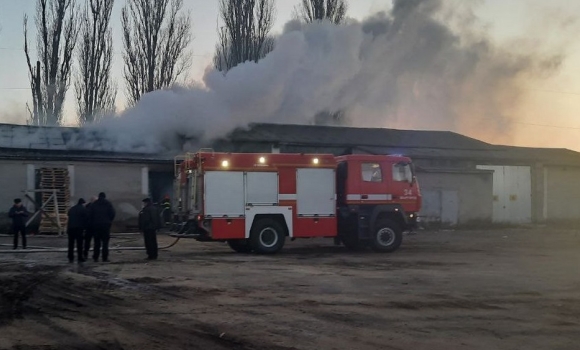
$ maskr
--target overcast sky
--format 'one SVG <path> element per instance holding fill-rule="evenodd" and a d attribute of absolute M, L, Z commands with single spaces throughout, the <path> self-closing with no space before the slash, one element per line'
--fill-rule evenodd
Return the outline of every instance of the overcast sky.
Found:
<path fill-rule="evenodd" d="M 542 143 L 535 143 L 530 135 L 546 133 L 561 135 L 554 140 L 553 146 L 580 149 L 576 142 L 580 137 L 580 121 L 578 117 L 580 109 L 580 46 L 576 37 L 568 41 L 569 46 L 566 62 L 558 75 L 551 78 L 541 85 L 528 87 L 538 97 L 530 101 L 530 110 L 535 112 L 519 116 L 522 138 L 513 143 L 532 146 L 548 146 L 545 137 Z M 26 64 L 22 48 L 23 43 L 22 20 L 25 13 L 34 18 L 35 0 L 0 0 L 0 122 L 22 122 L 25 115 L 25 105 L 30 99 L 30 95 Z M 487 25 L 487 29 L 498 42 L 503 42 L 524 36 L 532 36 L 539 41 L 555 41 L 562 39 L 551 37 L 549 30 L 545 33 L 538 26 L 540 18 L 551 15 L 546 6 L 564 13 L 580 13 L 580 1 L 552 0 L 547 6 L 543 0 L 472 0 L 480 3 L 476 13 Z M 218 0 L 185 0 L 187 9 L 192 11 L 193 32 L 194 38 L 192 45 L 194 60 L 189 74 L 189 80 L 199 80 L 211 61 L 217 37 L 216 32 L 218 13 Z M 120 10 L 125 0 L 116 0 L 113 16 L 114 44 L 117 52 L 113 74 L 120 88 L 116 103 L 123 109 L 125 100 L 122 73 L 120 30 Z M 361 19 L 377 11 L 390 9 L 391 0 L 351 0 L 348 12 L 349 17 Z M 278 0 L 275 31 L 279 32 L 285 22 L 292 18 L 293 10 L 300 0 Z M 75 101 L 70 89 L 67 97 L 65 114 L 68 122 L 72 123 L 75 116 Z"/>

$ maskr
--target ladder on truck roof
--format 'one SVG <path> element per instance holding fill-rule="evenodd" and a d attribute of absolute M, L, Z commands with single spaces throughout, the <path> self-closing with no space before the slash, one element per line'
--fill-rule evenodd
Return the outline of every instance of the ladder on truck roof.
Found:
<path fill-rule="evenodd" d="M 179 175 L 179 166 L 184 162 L 191 162 L 195 157 L 197 155 L 202 152 L 210 152 L 213 154 L 216 152 L 211 148 L 201 148 L 196 152 L 188 152 L 183 155 L 178 155 L 174 157 L 174 174 L 176 178 L 178 173 Z"/>

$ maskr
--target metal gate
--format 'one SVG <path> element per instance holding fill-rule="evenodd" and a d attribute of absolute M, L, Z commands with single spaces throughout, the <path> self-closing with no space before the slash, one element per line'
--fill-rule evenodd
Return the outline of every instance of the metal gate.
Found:
<path fill-rule="evenodd" d="M 493 178 L 493 223 L 529 223 L 532 221 L 531 208 L 531 169 L 527 166 L 489 166 L 477 166 L 478 169 L 494 171 Z"/>

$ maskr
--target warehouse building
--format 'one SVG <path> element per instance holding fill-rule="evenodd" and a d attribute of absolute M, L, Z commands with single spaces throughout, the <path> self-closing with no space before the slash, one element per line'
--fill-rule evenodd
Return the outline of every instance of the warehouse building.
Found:
<path fill-rule="evenodd" d="M 460 225 L 495 223 L 526 223 L 552 221 L 580 221 L 580 208 L 575 204 L 580 195 L 580 154 L 569 150 L 524 148 L 493 145 L 451 132 L 291 125 L 257 124 L 236 131 L 211 145 L 216 151 L 236 152 L 331 153 L 337 155 L 358 153 L 375 154 L 402 154 L 412 157 L 415 163 L 424 203 L 421 215 L 426 222 L 437 224 Z M 92 135 L 85 143 L 71 142 L 79 128 L 40 127 L 0 124 L 0 205 L 0 215 L 5 219 L 13 198 L 26 196 L 39 203 L 46 202 L 52 193 L 46 188 L 58 188 L 57 199 L 61 222 L 65 222 L 64 211 L 81 197 L 87 198 L 102 191 L 106 192 L 118 210 L 118 229 L 134 225 L 142 198 L 148 195 L 159 201 L 164 194 L 171 194 L 175 154 L 153 154 L 119 153 L 99 151 L 109 141 L 98 135 Z M 45 217 L 44 222 L 54 226 L 54 220 Z"/>
<path fill-rule="evenodd" d="M 415 162 L 424 202 L 422 215 L 425 220 L 451 225 L 463 225 L 487 223 L 516 224 L 551 222 L 580 222 L 580 207 L 576 203 L 580 197 L 580 153 L 565 149 L 528 148 L 493 145 L 452 132 L 355 128 L 295 125 L 271 125 L 261 124 L 235 132 L 219 144 L 219 148 L 235 152 L 315 152 L 341 154 L 361 153 L 366 154 L 402 154 L 411 157 Z"/>
<path fill-rule="evenodd" d="M 33 202 L 46 204 L 47 213 L 51 218 L 44 216 L 41 227 L 45 231 L 56 231 L 58 221 L 62 230 L 66 223 L 66 213 L 69 207 L 77 202 L 80 197 L 86 200 L 104 191 L 114 204 L 117 212 L 116 224 L 120 228 L 134 224 L 141 206 L 141 200 L 150 193 L 149 176 L 155 177 L 157 170 L 164 172 L 168 170 L 170 161 L 157 155 L 127 154 L 95 151 L 90 148 L 99 148 L 96 143 L 87 143 L 86 148 L 72 147 L 66 144 L 70 137 L 70 133 L 78 130 L 73 128 L 45 127 L 38 127 L 0 124 L 0 227 L 2 222 L 6 225 L 6 214 L 15 198 L 23 198 L 28 208 L 32 211 L 35 206 Z M 48 189 L 55 189 L 57 202 L 50 198 L 53 192 Z M 170 180 L 169 191 L 173 187 Z"/>

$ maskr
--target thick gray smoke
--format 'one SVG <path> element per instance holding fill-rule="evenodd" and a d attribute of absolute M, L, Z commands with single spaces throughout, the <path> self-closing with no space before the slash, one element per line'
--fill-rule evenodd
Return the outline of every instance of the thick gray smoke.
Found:
<path fill-rule="evenodd" d="M 310 123 L 319 112 L 344 112 L 342 123 L 359 126 L 448 130 L 456 131 L 493 141 L 501 140 L 510 134 L 507 112 L 516 104 L 526 80 L 544 77 L 558 69 L 562 60 L 562 55 L 545 56 L 535 51 L 508 52 L 497 47 L 487 38 L 465 27 L 458 35 L 438 18 L 455 13 L 448 8 L 444 9 L 441 0 L 395 0 L 390 12 L 379 13 L 363 21 L 337 26 L 327 23 L 304 24 L 297 22 L 288 22 L 273 51 L 258 63 L 245 63 L 231 70 L 225 75 L 214 70 L 208 70 L 200 86 L 153 92 L 145 95 L 139 103 L 119 116 L 87 129 L 111 140 L 105 147 L 113 150 L 136 151 L 161 151 L 178 147 L 181 138 L 196 138 L 209 139 L 226 135 L 231 130 L 256 122 L 301 124 Z"/>

